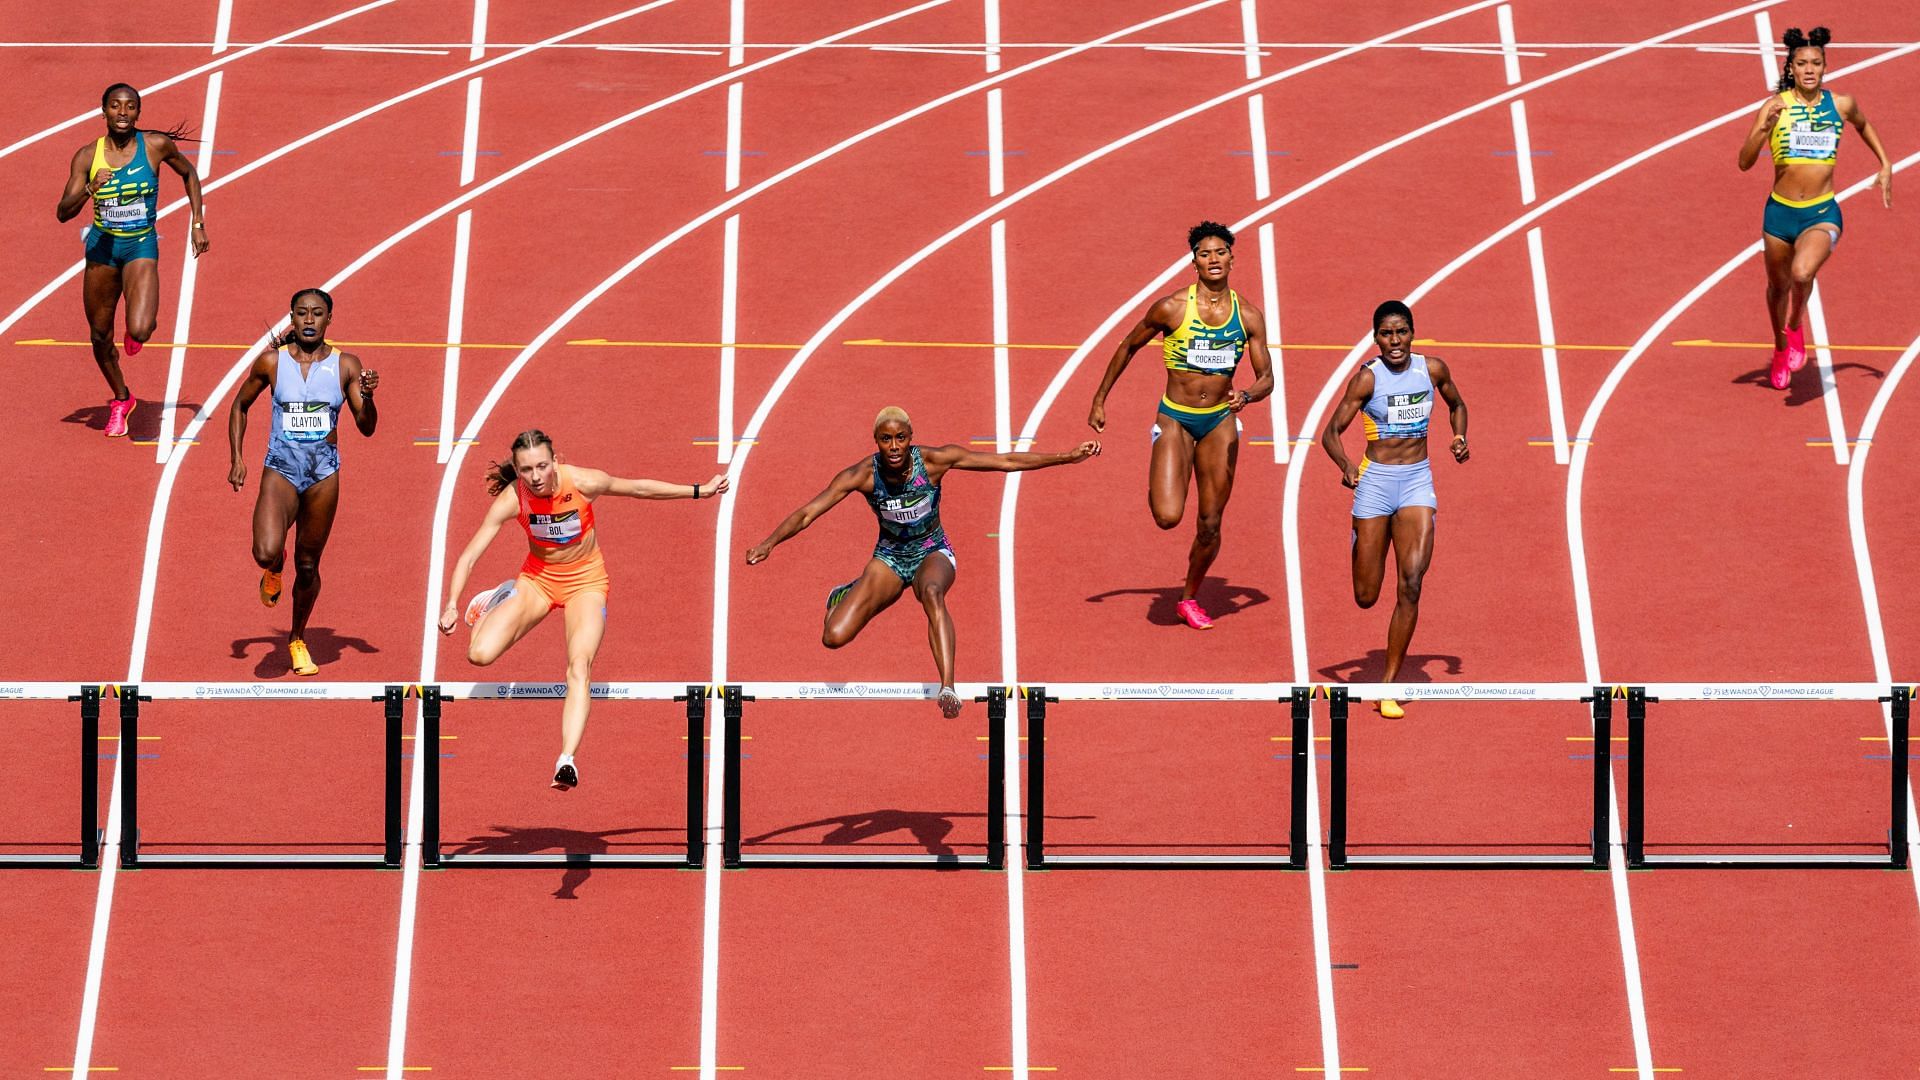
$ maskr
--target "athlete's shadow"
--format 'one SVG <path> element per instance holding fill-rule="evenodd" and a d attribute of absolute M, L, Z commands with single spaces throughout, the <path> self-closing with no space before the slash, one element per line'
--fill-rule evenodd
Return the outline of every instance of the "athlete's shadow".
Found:
<path fill-rule="evenodd" d="M 161 404 L 143 399 L 128 420 L 128 440 L 151 442 L 158 438 L 161 418 Z M 80 424 L 97 431 L 105 431 L 110 406 L 104 403 L 81 407 L 61 419 L 63 423 Z M 176 407 L 185 416 L 176 416 L 176 435 L 185 426 L 185 422 L 200 411 L 201 402 L 177 402 Z"/>
<path fill-rule="evenodd" d="M 1801 371 L 1793 373 L 1787 390 L 1785 403 L 1789 406 L 1800 406 L 1818 402 L 1822 397 L 1822 385 L 1817 368 L 1810 357 L 1808 364 Z M 1774 394 L 1769 380 L 1770 368 L 1764 367 L 1735 377 L 1731 382 L 1761 387 Z M 1885 379 L 1885 372 L 1865 364 L 1854 362 L 1834 363 L 1833 369 L 1836 373 L 1848 369 L 1860 371 L 1876 379 Z"/>
<path fill-rule="evenodd" d="M 284 634 L 236 638 L 231 644 L 231 657 L 243 660 L 257 645 L 265 648 L 256 665 L 254 676 L 259 679 L 277 678 L 292 673 L 286 649 L 288 639 Z M 323 666 L 337 662 L 348 649 L 368 654 L 381 652 L 378 648 L 362 638 L 340 635 L 330 628 L 309 626 L 304 640 L 315 663 Z"/>
<path fill-rule="evenodd" d="M 651 828 L 639 827 L 593 832 L 550 827 L 525 828 L 493 825 L 494 834 L 474 836 L 450 849 L 450 854 L 528 854 L 542 852 L 605 854 L 610 851 L 609 838 L 644 833 L 674 834 L 679 831 L 672 828 Z M 568 865 L 552 897 L 568 900 L 578 899 L 577 890 L 591 875 L 591 864 Z"/>
<path fill-rule="evenodd" d="M 942 860 L 941 868 L 959 868 L 959 854 L 946 842 L 958 818 L 985 818 L 985 814 L 974 812 L 940 812 L 882 809 L 867 812 L 833 816 L 784 827 L 742 839 L 743 845 L 766 843 L 776 837 L 832 826 L 817 842 L 820 846 L 853 845 L 897 832 L 905 832 L 928 853 Z M 1081 817 L 1047 815 L 1049 820 L 1087 820 Z"/>
<path fill-rule="evenodd" d="M 1264 591 L 1248 586 L 1229 585 L 1224 578 L 1206 577 L 1194 597 L 1215 621 L 1233 616 L 1248 608 L 1267 602 L 1272 598 Z M 1087 603 L 1103 603 L 1110 599 L 1133 596 L 1144 596 L 1150 599 L 1146 613 L 1148 622 L 1163 626 L 1182 626 L 1184 621 L 1176 609 L 1183 590 L 1179 584 L 1165 587 L 1117 589 L 1095 594 L 1086 598 Z"/>
<path fill-rule="evenodd" d="M 1332 682 L 1357 683 L 1377 683 L 1383 680 L 1386 664 L 1386 649 L 1374 649 L 1364 656 L 1322 667 L 1317 672 Z M 1421 683 L 1434 681 L 1427 670 L 1428 664 L 1439 663 L 1446 675 L 1460 675 L 1463 669 L 1462 659 L 1455 655 L 1433 654 L 1409 654 L 1404 659 L 1399 683 Z"/>

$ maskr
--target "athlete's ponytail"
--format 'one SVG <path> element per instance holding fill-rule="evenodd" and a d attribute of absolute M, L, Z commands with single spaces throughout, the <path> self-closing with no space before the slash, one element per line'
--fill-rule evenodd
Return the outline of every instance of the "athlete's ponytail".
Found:
<path fill-rule="evenodd" d="M 176 141 L 199 141 L 191 136 L 195 129 L 184 120 L 172 126 L 164 129 L 155 128 L 143 129 L 166 135 Z M 115 83 L 107 88 L 102 94 L 101 107 L 104 112 L 113 94 L 123 90 L 132 96 L 137 110 L 141 104 L 141 97 L 137 88 L 125 83 Z"/>
<path fill-rule="evenodd" d="M 486 485 L 489 496 L 496 496 L 518 482 L 517 473 L 513 458 L 518 451 L 527 450 L 543 445 L 547 448 L 550 454 L 554 453 L 552 441 L 546 433 L 538 429 L 527 429 L 519 434 L 511 445 L 508 462 L 490 461 L 486 473 Z"/>
<path fill-rule="evenodd" d="M 1782 37 L 1782 43 L 1786 50 L 1786 57 L 1775 92 L 1784 92 L 1793 86 L 1792 66 L 1795 55 L 1800 48 L 1820 48 L 1824 59 L 1824 49 L 1831 39 L 1829 28 L 1820 26 L 1805 34 L 1798 27 L 1786 29 Z"/>

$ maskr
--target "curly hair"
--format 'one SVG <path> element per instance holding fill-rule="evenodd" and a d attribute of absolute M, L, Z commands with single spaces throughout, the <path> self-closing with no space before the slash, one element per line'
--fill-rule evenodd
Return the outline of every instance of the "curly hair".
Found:
<path fill-rule="evenodd" d="M 1824 48 L 1832 38 L 1828 28 L 1821 26 L 1804 35 L 1798 27 L 1786 29 L 1782 37 L 1782 42 L 1787 52 L 1781 75 L 1776 85 L 1776 92 L 1783 92 L 1793 87 L 1792 64 L 1797 51 L 1803 48 L 1815 48 L 1821 50 L 1824 59 Z"/>
<path fill-rule="evenodd" d="M 1197 250 L 1198 245 L 1205 239 L 1211 237 L 1219 238 L 1231 249 L 1234 243 L 1234 234 L 1227 226 L 1210 220 L 1205 220 L 1190 228 L 1187 235 L 1190 251 Z"/>

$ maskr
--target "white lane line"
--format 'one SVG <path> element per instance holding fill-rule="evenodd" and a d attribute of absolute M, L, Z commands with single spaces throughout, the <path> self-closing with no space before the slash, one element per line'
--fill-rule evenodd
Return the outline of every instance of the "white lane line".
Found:
<path fill-rule="evenodd" d="M 728 86 L 726 145 L 724 190 L 729 191 L 737 189 L 740 183 L 744 93 L 744 83 L 734 82 Z"/>
<path fill-rule="evenodd" d="M 221 68 L 269 48 L 287 43 L 296 38 L 390 4 L 397 0 L 372 0 L 365 4 L 306 25 L 264 42 L 253 45 L 140 89 L 143 101 L 154 93 Z M 71 128 L 100 118 L 100 110 L 93 109 L 24 137 L 0 149 L 0 160 L 37 142 Z M 185 47 L 200 48 L 211 47 L 217 55 L 230 46 L 224 33 L 216 33 L 214 40 L 208 43 L 188 43 Z M 48 47 L 61 48 L 87 47 L 88 43 L 47 43 Z M 103 44 L 105 48 L 135 47 Z M 163 43 L 167 46 L 177 46 L 183 43 Z"/>
<path fill-rule="evenodd" d="M 725 220 L 723 235 L 723 247 L 719 368 L 717 448 L 717 463 L 724 465 L 732 461 L 735 430 L 737 303 L 739 217 L 736 213 Z"/>
<path fill-rule="evenodd" d="M 1257 12 L 1257 0 L 1241 0 L 1240 11 L 1244 44 L 1246 78 L 1250 80 L 1259 78 L 1262 72 L 1260 60 L 1263 55 L 1260 45 Z"/>
<path fill-rule="evenodd" d="M 1920 339 L 1916 339 L 1899 357 L 1877 392 L 1860 431 L 1858 447 L 1850 462 L 1847 485 L 1849 528 L 1877 682 L 1889 686 L 1893 680 L 1864 513 L 1864 480 L 1867 459 L 1884 412 L 1920 350 Z M 1916 815 L 1914 797 L 1910 787 L 1907 800 L 1907 826 L 1910 849 L 1909 864 L 1917 900 L 1920 900 L 1920 816 Z M 1892 753 L 1904 752 L 1892 743 L 1890 707 L 1883 707 L 1883 721 Z"/>
<path fill-rule="evenodd" d="M 483 59 L 486 46 L 489 0 L 474 0 L 474 10 L 468 59 L 472 61 Z"/>
<path fill-rule="evenodd" d="M 1501 44 L 1501 53 L 1503 58 L 1506 83 L 1512 85 L 1519 83 L 1521 79 L 1517 41 L 1515 36 L 1511 5 L 1502 3 L 1496 10 L 1496 16 Z"/>
<path fill-rule="evenodd" d="M 478 131 L 482 97 L 483 77 L 475 76 L 467 82 L 467 95 L 461 154 L 460 185 L 464 187 L 472 183 L 476 175 L 478 151 Z"/>
<path fill-rule="evenodd" d="M 1527 246 L 1535 300 L 1539 340 L 1543 343 L 1542 361 L 1555 463 L 1563 466 L 1570 461 L 1564 404 L 1558 363 L 1555 331 L 1549 294 L 1541 230 L 1537 225 L 1527 231 Z"/>
<path fill-rule="evenodd" d="M 461 357 L 461 343 L 464 332 L 464 307 L 469 263 L 472 210 L 461 211 L 456 224 L 445 356 L 443 368 L 443 391 L 436 458 L 438 463 L 445 464 L 450 456 L 454 437 Z"/>
<path fill-rule="evenodd" d="M 558 43 L 669 4 L 676 0 L 652 0 L 645 4 L 596 20 L 534 45 L 524 47 L 436 79 L 335 121 L 244 165 L 220 179 L 202 187 L 206 195 L 331 134 L 402 103 L 471 76 Z M 82 274 L 84 260 L 76 262 L 0 321 L 0 336 L 4 334 L 21 318 L 61 286 Z M 473 191 L 467 200 L 540 161 L 535 159 Z M 464 204 L 463 201 L 441 207 L 433 217 L 416 223 L 413 232 Z M 187 205 L 183 197 L 163 207 L 157 217 L 164 219 Z M 632 114 L 612 122 L 616 126 L 633 118 Z M 598 133 L 588 132 L 582 140 Z M 648 109 L 663 107 L 658 103 Z M 393 0 L 378 0 L 383 4 Z"/>
<path fill-rule="evenodd" d="M 688 55 L 713 56 L 722 55 L 723 49 L 690 48 L 640 45 L 598 45 L 593 47 L 598 51 L 647 54 Z"/>
<path fill-rule="evenodd" d="M 863 47 L 874 52 L 928 54 L 951 55 L 981 57 L 989 55 L 984 48 L 962 48 L 902 45 L 872 45 Z"/>
<path fill-rule="evenodd" d="M 1005 183 L 1004 161 L 1005 150 L 1001 88 L 995 86 L 986 93 L 988 178 L 989 196 L 996 197 L 1004 191 Z"/>
<path fill-rule="evenodd" d="M 1215 46 L 1198 46 L 1171 44 L 1150 44 L 1142 47 L 1144 51 L 1191 54 L 1234 56 L 1244 56 L 1247 47 L 1239 44 Z"/>
<path fill-rule="evenodd" d="M 322 46 L 322 51 L 337 51 L 342 52 L 440 56 L 449 55 L 451 50 L 445 49 L 379 46 L 374 45 L 340 44 Z"/>
<path fill-rule="evenodd" d="M 1264 95 L 1254 93 L 1247 100 L 1250 141 L 1250 151 L 1256 200 L 1263 201 L 1271 196 L 1271 179 L 1266 122 L 1264 111 Z"/>
<path fill-rule="evenodd" d="M 1517 99 L 1509 103 L 1511 118 L 1515 139 L 1515 155 L 1523 206 L 1531 204 L 1537 196 L 1532 162 L 1533 154 L 1524 100 Z"/>
<path fill-rule="evenodd" d="M 983 17 L 985 64 L 986 72 L 991 74 L 1000 71 L 1002 61 L 1000 12 L 998 0 L 983 0 Z"/>
<path fill-rule="evenodd" d="M 1496 46 L 1455 46 L 1439 45 L 1421 46 L 1418 50 L 1426 52 L 1475 55 L 1545 57 L 1546 52 L 1510 50 L 1504 43 Z"/>
<path fill-rule="evenodd" d="M 1282 323 L 1278 285 L 1279 266 L 1276 253 L 1274 223 L 1262 222 L 1258 231 L 1258 245 L 1262 271 L 1262 299 L 1274 382 L 1269 411 L 1273 427 L 1274 459 L 1277 464 L 1286 464 L 1292 452 L 1290 426 L 1288 421 Z"/>
<path fill-rule="evenodd" d="M 216 23 L 212 48 L 213 55 L 217 56 L 225 52 L 230 46 L 230 35 L 233 0 L 220 0 L 216 16 Z"/>
<path fill-rule="evenodd" d="M 175 421 L 190 336 L 191 318 L 196 293 L 198 260 L 192 249 L 192 235 L 190 230 L 183 251 L 176 318 L 169 355 L 168 375 L 160 407 L 160 426 L 156 444 L 156 462 L 164 463 L 171 454 Z M 196 170 L 204 183 L 214 166 L 218 111 L 225 71 L 215 71 L 209 77 L 199 136 L 200 144 Z M 227 0 L 221 4 L 221 24 L 215 37 L 224 37 L 226 25 L 230 22 L 231 2 Z"/>
<path fill-rule="evenodd" d="M 1010 339 L 1007 287 L 1006 222 L 1002 219 L 993 222 L 990 229 L 991 278 L 993 307 L 995 444 L 997 453 L 1007 453 L 1011 450 L 1010 350 L 1007 343 Z"/>
<path fill-rule="evenodd" d="M 1817 281 L 1810 290 L 1804 317 L 1805 339 L 1815 344 L 1816 363 L 1824 409 L 1836 464 L 1844 466 L 1849 463 L 1849 449 L 1845 423 L 1840 404 L 1829 336 Z"/>
<path fill-rule="evenodd" d="M 1770 91 L 1777 86 L 1782 67 L 1780 58 L 1776 52 L 1775 38 L 1769 12 L 1763 11 L 1755 14 L 1756 38 L 1760 60 L 1763 66 L 1763 76 L 1764 84 Z"/>

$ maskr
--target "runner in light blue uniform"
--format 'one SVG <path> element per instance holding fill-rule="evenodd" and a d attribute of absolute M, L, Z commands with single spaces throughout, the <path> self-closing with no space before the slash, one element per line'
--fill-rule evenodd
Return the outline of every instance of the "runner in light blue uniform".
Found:
<path fill-rule="evenodd" d="M 1396 682 L 1415 626 L 1423 580 L 1433 556 L 1436 504 L 1428 455 L 1427 434 L 1436 395 L 1447 403 L 1452 432 L 1451 453 L 1458 462 L 1467 461 L 1467 409 L 1444 361 L 1412 352 L 1413 314 L 1403 302 L 1387 301 L 1374 312 L 1374 338 L 1380 354 L 1354 374 L 1321 435 L 1322 447 L 1341 471 L 1343 484 L 1354 489 L 1352 513 L 1352 579 L 1356 603 L 1365 610 L 1377 601 L 1383 582 L 1387 549 L 1393 547 L 1398 571 L 1396 602 L 1389 628 L 1385 668 L 1379 682 Z M 1358 464 L 1349 459 L 1339 437 L 1357 416 L 1362 420 L 1367 440 L 1365 452 Z M 1397 701 L 1383 698 L 1375 703 L 1382 716 L 1395 719 L 1405 714 Z"/>
<path fill-rule="evenodd" d="M 957 565 L 938 515 L 942 479 L 948 470 L 1017 472 L 1068 464 L 1099 454 L 1100 443 L 1089 441 L 1067 453 L 980 453 L 959 445 L 921 446 L 913 444 L 911 423 L 905 410 L 889 406 L 876 416 L 873 435 L 877 452 L 840 471 L 824 491 L 783 519 L 767 537 L 745 554 L 748 566 L 764 562 L 776 546 L 805 529 L 822 514 L 856 491 L 864 495 L 879 522 L 880 535 L 872 556 L 860 576 L 829 591 L 821 643 L 833 650 L 850 643 L 875 615 L 888 608 L 910 587 L 926 611 L 929 641 L 941 682 L 936 700 L 944 716 L 954 718 L 962 708 L 955 686 L 955 630 L 944 599 L 955 580 Z"/>

